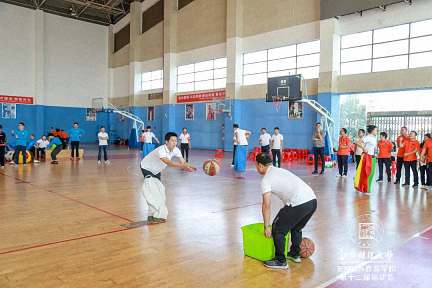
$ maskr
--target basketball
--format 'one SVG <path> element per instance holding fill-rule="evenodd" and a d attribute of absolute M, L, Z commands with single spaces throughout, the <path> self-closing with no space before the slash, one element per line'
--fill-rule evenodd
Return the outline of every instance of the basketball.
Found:
<path fill-rule="evenodd" d="M 14 151 L 8 151 L 5 155 L 5 160 L 9 162 L 13 160 Z"/>
<path fill-rule="evenodd" d="M 313 241 L 309 238 L 304 237 L 300 245 L 300 257 L 303 258 L 307 258 L 314 254 L 315 249 L 315 245 Z"/>
<path fill-rule="evenodd" d="M 220 167 L 217 161 L 213 159 L 209 160 L 206 160 L 203 165 L 203 169 L 204 173 L 210 176 L 214 176 L 219 173 Z"/>

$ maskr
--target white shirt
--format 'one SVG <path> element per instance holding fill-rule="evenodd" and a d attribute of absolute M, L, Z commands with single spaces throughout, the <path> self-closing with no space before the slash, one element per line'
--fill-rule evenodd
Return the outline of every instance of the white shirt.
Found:
<path fill-rule="evenodd" d="M 316 199 L 316 196 L 311 187 L 302 180 L 297 176 L 287 170 L 276 167 L 270 166 L 263 178 L 261 182 L 262 193 L 264 194 L 270 192 L 280 198 L 285 205 L 294 207 L 305 203 L 311 200 Z"/>
<path fill-rule="evenodd" d="M 49 141 L 48 140 L 44 140 L 41 139 L 37 140 L 36 144 L 38 148 L 44 148 L 48 147 L 49 143 Z"/>
<path fill-rule="evenodd" d="M 357 145 L 356 148 L 355 155 L 361 155 L 363 152 L 362 148 Z M 361 142 L 364 142 L 364 138 L 363 139 L 362 137 Z"/>
<path fill-rule="evenodd" d="M 147 131 L 143 133 L 144 141 L 144 143 L 150 143 L 150 144 L 152 143 L 152 139 L 157 137 L 155 135 L 154 133 L 150 131 Z"/>
<path fill-rule="evenodd" d="M 283 141 L 283 135 L 279 133 L 278 135 L 272 135 L 271 139 L 273 142 L 273 144 L 272 149 L 281 149 L 281 141 Z"/>
<path fill-rule="evenodd" d="M 266 146 L 270 144 L 271 135 L 269 133 L 265 133 L 261 135 L 260 136 L 260 140 L 261 146 Z"/>
<path fill-rule="evenodd" d="M 99 142 L 99 146 L 104 146 L 108 145 L 108 134 L 105 132 L 99 132 L 98 135 Z M 103 138 L 105 139 L 100 139 Z"/>
<path fill-rule="evenodd" d="M 169 151 L 168 147 L 166 145 L 162 145 L 157 148 L 148 154 L 141 162 L 141 168 L 149 171 L 156 175 L 166 168 L 167 165 L 160 159 L 162 158 L 166 158 L 170 160 L 174 157 L 181 158 L 182 158 L 181 152 L 176 146 L 173 151 Z"/>
<path fill-rule="evenodd" d="M 246 132 L 248 131 L 238 128 L 237 128 L 234 133 L 237 134 L 238 138 L 238 142 L 237 145 L 248 145 L 247 137 L 246 136 Z"/>
<path fill-rule="evenodd" d="M 181 142 L 181 144 L 189 144 L 190 137 L 189 133 L 183 134 L 185 133 L 181 133 L 179 137 L 179 138 Z"/>
<path fill-rule="evenodd" d="M 377 137 L 376 137 L 372 135 L 367 135 L 367 136 L 363 138 L 364 146 L 366 149 L 367 150 L 366 153 L 372 156 L 376 155 L 375 154 L 375 152 L 377 145 Z"/>

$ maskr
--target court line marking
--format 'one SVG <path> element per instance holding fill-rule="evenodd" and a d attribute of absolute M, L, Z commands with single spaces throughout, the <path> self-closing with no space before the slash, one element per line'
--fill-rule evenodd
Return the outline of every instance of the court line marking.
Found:
<path fill-rule="evenodd" d="M 2 172 L 0 172 L 0 174 L 9 177 L 26 184 L 30 186 L 32 186 L 40 190 L 43 190 L 62 198 L 72 201 L 87 207 L 90 208 L 94 209 L 98 211 L 121 219 L 127 221 L 131 223 L 135 221 L 103 209 L 97 207 L 86 203 L 81 201 L 62 194 L 49 189 L 46 189 L 27 181 L 23 180 L 18 177 L 9 175 Z"/>

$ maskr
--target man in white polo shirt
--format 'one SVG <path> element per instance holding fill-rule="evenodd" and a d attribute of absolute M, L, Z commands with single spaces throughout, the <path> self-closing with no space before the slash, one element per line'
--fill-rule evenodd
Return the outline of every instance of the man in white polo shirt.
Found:
<path fill-rule="evenodd" d="M 274 133 L 271 138 L 272 148 L 273 165 L 280 168 L 281 166 L 281 152 L 283 149 L 283 136 L 280 132 L 279 127 L 275 127 L 274 129 Z"/>
<path fill-rule="evenodd" d="M 161 173 L 167 166 L 184 170 L 190 172 L 196 171 L 195 167 L 187 163 L 183 158 L 180 151 L 177 147 L 177 134 L 173 132 L 168 132 L 165 136 L 165 144 L 160 146 L 148 154 L 141 162 L 141 169 L 142 173 L 145 178 L 144 189 L 144 196 L 149 206 L 148 224 L 161 223 L 166 222 L 167 212 L 165 201 L 165 193 L 164 188 L 160 181 L 161 179 Z M 171 160 L 175 157 L 179 159 L 180 163 L 178 163 Z M 154 181 L 156 179 L 159 181 Z"/>
<path fill-rule="evenodd" d="M 315 212 L 317 208 L 317 202 L 315 194 L 311 188 L 302 180 L 297 176 L 287 170 L 272 166 L 272 160 L 268 154 L 261 153 L 256 156 L 256 168 L 259 174 L 264 176 L 262 180 L 261 185 L 263 196 L 262 211 L 265 230 L 265 237 L 269 238 L 273 237 L 275 249 L 275 258 L 269 261 L 265 261 L 264 265 L 269 268 L 280 269 L 287 269 L 288 267 L 284 253 L 285 247 L 285 237 L 289 231 L 291 234 L 291 246 L 287 258 L 296 263 L 300 263 L 300 246 L 302 239 L 302 230 Z M 272 225 L 270 225 L 270 210 L 271 194 L 277 196 L 285 205 L 279 212 L 275 218 Z"/>
<path fill-rule="evenodd" d="M 238 124 L 234 124 L 233 126 L 235 143 L 237 143 L 237 147 L 235 153 L 235 155 L 234 168 L 236 172 L 245 172 L 246 170 L 247 160 L 248 138 L 250 137 L 251 133 L 250 131 L 246 130 L 240 129 Z"/>
<path fill-rule="evenodd" d="M 270 151 L 270 145 L 271 135 L 268 133 L 267 132 L 266 128 L 261 128 L 261 134 L 259 140 L 259 141 L 261 148 L 261 152 L 264 153 L 269 153 Z"/>

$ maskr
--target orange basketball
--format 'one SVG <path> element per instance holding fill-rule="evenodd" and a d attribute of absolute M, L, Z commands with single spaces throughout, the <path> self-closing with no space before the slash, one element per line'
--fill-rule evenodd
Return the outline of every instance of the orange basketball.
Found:
<path fill-rule="evenodd" d="M 217 161 L 213 159 L 209 160 L 206 160 L 203 165 L 203 169 L 204 173 L 205 173 L 210 176 L 214 176 L 219 172 L 220 168 L 220 167 Z"/>
<path fill-rule="evenodd" d="M 313 241 L 309 238 L 304 237 L 300 245 L 300 257 L 303 258 L 307 258 L 311 256 L 314 253 L 315 249 L 315 245 Z"/>

